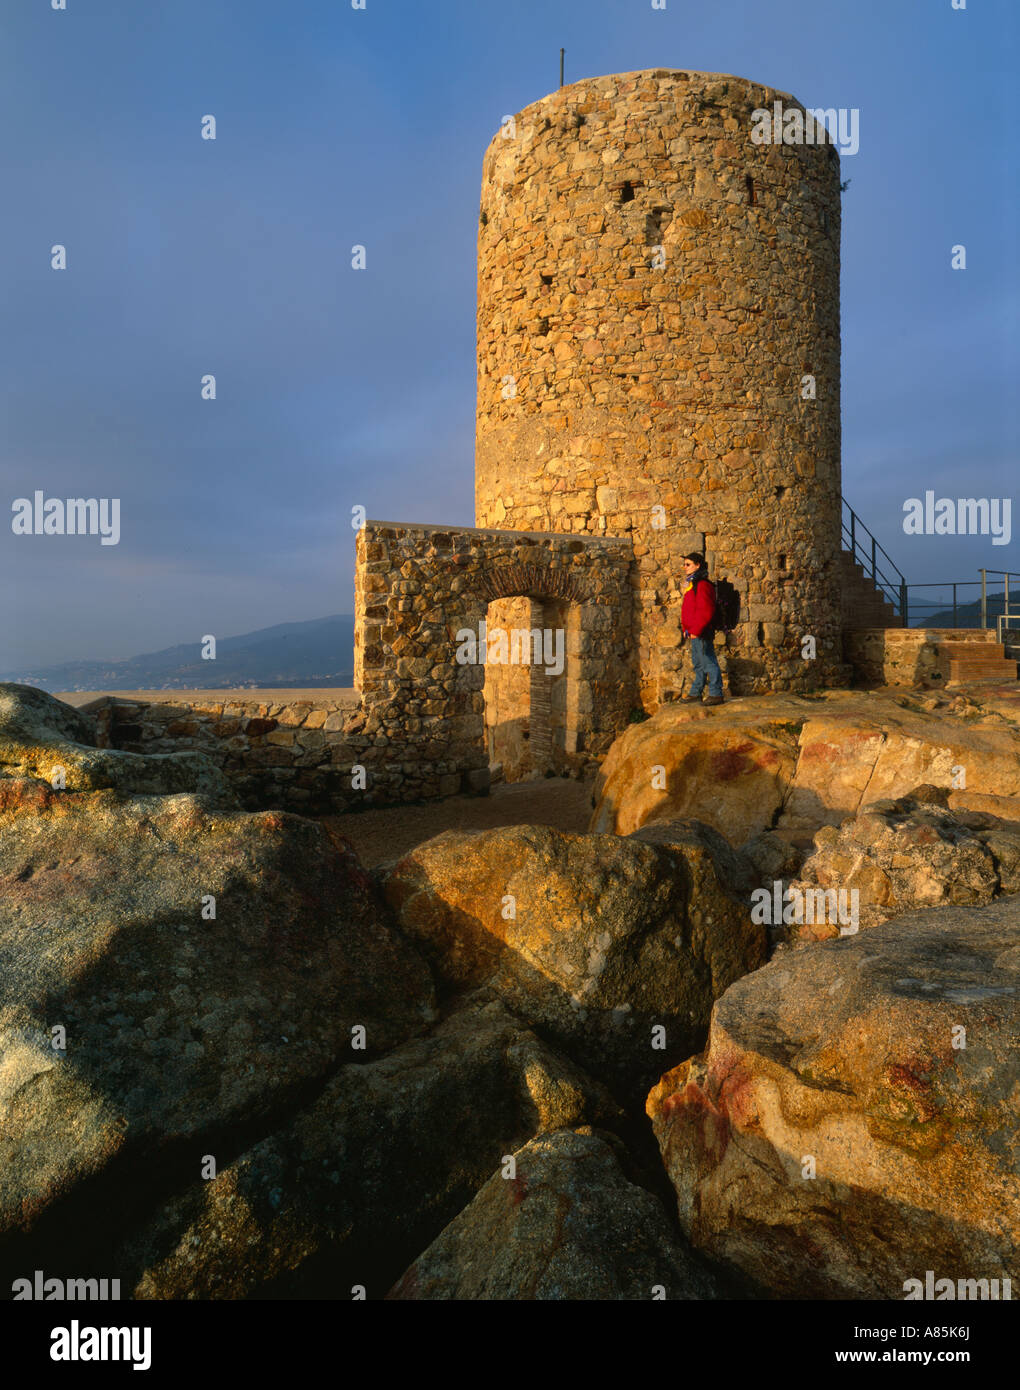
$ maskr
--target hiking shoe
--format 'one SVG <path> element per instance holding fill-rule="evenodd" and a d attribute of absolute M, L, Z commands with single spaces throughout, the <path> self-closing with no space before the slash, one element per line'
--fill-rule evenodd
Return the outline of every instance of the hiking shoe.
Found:
<path fill-rule="evenodd" d="M 702 703 L 702 697 L 700 696 L 685 695 L 681 697 L 681 702 L 686 703 Z"/>
<path fill-rule="evenodd" d="M 704 699 L 703 703 L 706 705 L 720 705 L 724 703 L 724 696 L 709 696 Z"/>

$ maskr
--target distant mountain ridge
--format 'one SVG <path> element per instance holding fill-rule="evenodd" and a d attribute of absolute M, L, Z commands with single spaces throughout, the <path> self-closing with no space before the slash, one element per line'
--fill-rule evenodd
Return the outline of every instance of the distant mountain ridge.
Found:
<path fill-rule="evenodd" d="M 910 627 L 923 626 L 943 628 L 954 626 L 954 616 L 952 607 L 942 607 L 933 612 L 928 611 L 916 600 L 911 600 L 909 615 Z M 981 604 L 979 598 L 958 603 L 955 626 L 973 628 L 980 627 Z M 995 619 L 1004 612 L 1004 596 L 1001 592 L 987 594 L 986 613 L 989 626 L 994 629 L 996 625 Z M 1020 604 L 1020 592 L 1010 592 L 1010 611 L 1015 613 Z M 1017 633 L 1018 627 L 1014 619 L 1013 632 Z"/>
<path fill-rule="evenodd" d="M 353 683 L 353 614 L 342 614 L 300 622 L 284 623 L 249 633 L 217 640 L 215 660 L 202 660 L 199 640 L 121 661 L 77 661 L 29 670 L 4 670 L 0 680 L 36 686 L 51 691 L 91 691 L 145 689 L 224 689 L 242 687 L 350 687 Z"/>

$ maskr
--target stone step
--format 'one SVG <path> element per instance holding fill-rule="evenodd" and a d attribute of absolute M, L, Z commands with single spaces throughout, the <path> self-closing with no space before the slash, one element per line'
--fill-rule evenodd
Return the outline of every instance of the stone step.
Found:
<path fill-rule="evenodd" d="M 878 589 L 868 573 L 858 564 L 851 565 L 844 565 L 840 581 L 851 584 L 864 584 L 874 591 Z"/>
<path fill-rule="evenodd" d="M 984 679 L 1017 679 L 1017 663 L 1003 657 L 984 659 L 949 659 L 949 680 Z"/>
<path fill-rule="evenodd" d="M 889 602 L 887 596 L 873 585 L 870 579 L 859 576 L 848 576 L 844 575 L 840 581 L 844 593 L 855 594 L 866 594 L 880 599 L 885 602 Z"/>
<path fill-rule="evenodd" d="M 962 668 L 975 669 L 985 668 L 992 669 L 1000 668 L 1004 664 L 1011 664 L 1004 655 L 994 657 L 982 658 L 964 657 L 949 657 L 950 665 Z"/>
<path fill-rule="evenodd" d="M 871 611 L 884 612 L 894 612 L 891 606 L 880 602 L 872 595 L 863 594 L 859 595 L 853 594 L 844 594 L 842 601 L 842 607 L 847 610 L 860 608 Z"/>
<path fill-rule="evenodd" d="M 845 629 L 889 629 L 901 627 L 898 617 L 894 613 L 854 608 L 850 610 L 844 610 L 842 617 L 842 624 Z"/>
<path fill-rule="evenodd" d="M 853 594 L 845 596 L 846 606 L 853 607 L 860 606 L 894 614 L 895 610 L 892 605 L 878 598 L 872 593 L 863 593 L 859 595 Z"/>
<path fill-rule="evenodd" d="M 872 584 L 870 580 L 859 576 L 843 576 L 840 581 L 844 593 L 857 594 L 865 594 L 885 602 L 889 601 L 888 596 L 885 592 Z"/>
<path fill-rule="evenodd" d="M 977 644 L 980 648 L 991 647 L 997 651 L 1001 648 L 1002 644 L 997 642 L 994 629 L 949 629 L 940 631 L 938 639 L 941 646 L 947 649 L 954 648 L 965 648 L 970 652 Z"/>
<path fill-rule="evenodd" d="M 861 564 L 853 559 L 849 551 L 840 550 L 841 617 L 844 630 L 851 631 L 867 629 L 888 630 L 902 626 L 895 609 L 884 592 L 878 589 Z"/>
<path fill-rule="evenodd" d="M 1017 662 L 1007 659 L 1003 644 L 997 641 L 995 631 L 991 629 L 959 629 L 937 635 L 939 657 L 949 662 L 949 682 L 984 681 L 1016 681 L 1018 677 Z"/>
<path fill-rule="evenodd" d="M 844 583 L 842 587 L 844 600 L 854 600 L 863 599 L 875 602 L 884 606 L 892 607 L 887 598 L 874 589 L 870 584 L 853 585 Z"/>
<path fill-rule="evenodd" d="M 973 665 L 992 663 L 1001 663 L 1004 659 L 1005 653 L 1001 644 L 983 644 L 948 641 L 940 641 L 938 644 L 940 653 L 950 660 Z"/>
<path fill-rule="evenodd" d="M 1016 682 L 1018 678 L 1016 663 L 1005 662 L 1001 664 L 1002 669 L 992 670 L 986 668 L 976 669 L 967 666 L 960 669 L 956 663 L 950 663 L 950 672 L 947 684 L 989 681 L 998 683 L 1005 682 Z"/>

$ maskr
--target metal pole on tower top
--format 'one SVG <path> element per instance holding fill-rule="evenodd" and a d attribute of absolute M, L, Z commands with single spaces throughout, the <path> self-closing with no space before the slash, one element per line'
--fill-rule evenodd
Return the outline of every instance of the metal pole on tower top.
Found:
<path fill-rule="evenodd" d="M 560 52 L 560 76 L 559 84 L 562 89 L 564 83 L 564 59 L 565 49 L 561 47 Z"/>

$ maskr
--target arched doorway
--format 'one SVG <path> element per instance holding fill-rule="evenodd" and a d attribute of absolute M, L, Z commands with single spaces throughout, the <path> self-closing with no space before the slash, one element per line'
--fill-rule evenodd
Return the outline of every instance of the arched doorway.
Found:
<path fill-rule="evenodd" d="M 576 770 L 602 755 L 625 726 L 635 701 L 637 657 L 633 639 L 632 550 L 629 540 L 555 533 L 543 534 L 367 521 L 359 533 L 355 597 L 355 681 L 362 700 L 363 727 L 351 731 L 352 759 L 365 763 L 389 799 L 442 795 L 459 776 L 467 790 L 487 785 L 489 764 L 504 755 L 516 724 L 521 747 L 506 760 L 525 776 Z M 489 661 L 488 625 L 505 628 L 506 655 L 499 673 Z M 520 634 L 515 661 L 512 640 L 515 627 L 530 647 L 525 661 Z M 491 609 L 502 600 L 518 600 L 517 609 Z M 486 719 L 486 674 L 493 713 Z"/>

